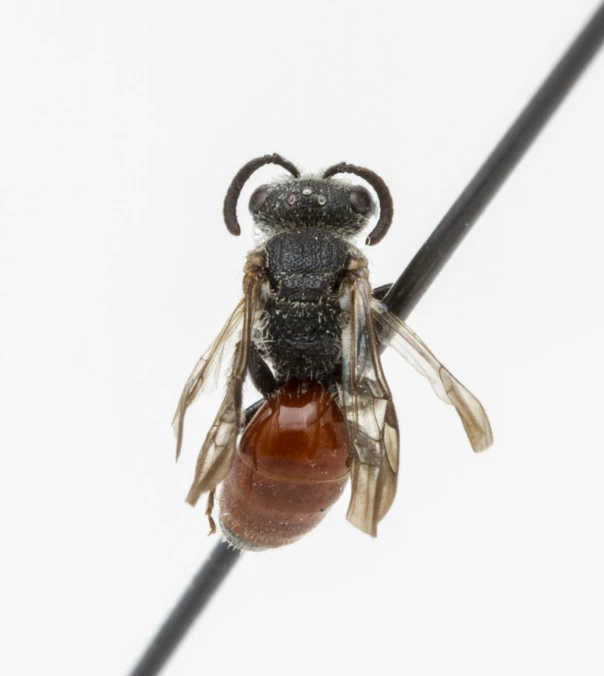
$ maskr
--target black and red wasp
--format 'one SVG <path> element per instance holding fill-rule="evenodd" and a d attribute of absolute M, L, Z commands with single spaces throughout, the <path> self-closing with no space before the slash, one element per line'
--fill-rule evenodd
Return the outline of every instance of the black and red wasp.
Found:
<path fill-rule="evenodd" d="M 185 412 L 198 395 L 215 384 L 229 345 L 234 351 L 225 397 L 202 447 L 187 502 L 194 506 L 202 494 L 209 493 L 207 512 L 213 532 L 214 493 L 219 486 L 219 523 L 226 540 L 240 549 L 259 550 L 291 543 L 315 527 L 342 493 L 350 476 L 352 487 L 347 519 L 372 537 L 395 499 L 400 441 L 396 413 L 380 359 L 381 348 L 392 346 L 429 380 L 438 396 L 457 410 L 474 451 L 484 451 L 493 442 L 489 420 L 480 402 L 440 363 L 421 340 L 380 302 L 388 288 L 371 289 L 366 258 L 353 242 L 375 212 L 374 200 L 367 189 L 333 177 L 339 174 L 355 174 L 375 189 L 379 203 L 379 216 L 365 243 L 374 246 L 386 235 L 393 218 L 393 201 L 384 180 L 368 169 L 344 163 L 330 167 L 320 176 L 302 176 L 293 164 L 276 154 L 250 160 L 234 177 L 224 201 L 224 220 L 233 236 L 241 233 L 235 210 L 242 187 L 256 169 L 270 163 L 284 167 L 292 176 L 258 187 L 250 197 L 249 208 L 262 241 L 247 257 L 243 282 L 244 295 L 213 344 L 199 360 L 183 390 L 174 419 L 178 458 L 182 443 Z M 244 412 L 242 406 L 242 390 L 247 374 L 264 398 Z"/>

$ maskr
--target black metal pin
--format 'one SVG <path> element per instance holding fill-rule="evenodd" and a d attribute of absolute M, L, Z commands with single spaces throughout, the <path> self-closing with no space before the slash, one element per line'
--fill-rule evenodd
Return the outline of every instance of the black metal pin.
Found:
<path fill-rule="evenodd" d="M 602 4 L 543 83 L 432 233 L 384 298 L 384 302 L 390 311 L 403 319 L 409 315 L 482 213 L 494 197 L 595 55 L 604 41 L 604 4 Z"/>
<path fill-rule="evenodd" d="M 130 676 L 149 676 L 158 674 L 198 616 L 205 607 L 242 554 L 222 541 L 215 546 L 207 560 L 187 588 L 170 614 L 166 619 L 140 660 L 132 672 Z"/>

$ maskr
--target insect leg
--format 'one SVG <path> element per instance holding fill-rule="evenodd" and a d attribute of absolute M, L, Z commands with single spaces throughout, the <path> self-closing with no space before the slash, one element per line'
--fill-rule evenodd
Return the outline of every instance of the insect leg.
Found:
<path fill-rule="evenodd" d="M 213 489 L 208 493 L 208 498 L 206 510 L 206 515 L 208 518 L 210 529 L 209 535 L 215 534 L 216 530 L 216 525 L 212 515 L 215 499 L 215 489 Z"/>
<path fill-rule="evenodd" d="M 253 383 L 257 390 L 266 398 L 277 391 L 278 385 L 276 380 L 269 366 L 260 355 L 255 345 L 251 343 L 248 361 L 248 372 Z"/>
<path fill-rule="evenodd" d="M 372 295 L 376 300 L 381 301 L 385 298 L 386 295 L 392 287 L 393 285 L 392 283 L 388 284 L 382 285 L 372 290 Z"/>
<path fill-rule="evenodd" d="M 265 399 L 260 399 L 260 400 L 251 405 L 244 411 L 243 420 L 243 425 L 242 427 L 244 430 L 261 407 L 265 402 Z"/>

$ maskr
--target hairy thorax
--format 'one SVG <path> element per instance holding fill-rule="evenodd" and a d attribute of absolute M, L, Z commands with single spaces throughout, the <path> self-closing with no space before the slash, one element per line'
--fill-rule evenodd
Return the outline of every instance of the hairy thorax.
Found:
<path fill-rule="evenodd" d="M 341 312 L 339 293 L 351 245 L 336 236 L 313 229 L 301 229 L 276 235 L 267 242 L 264 248 L 268 273 L 264 309 L 255 338 L 255 343 L 264 357 L 269 360 L 279 379 L 327 380 L 338 371 L 341 355 Z"/>

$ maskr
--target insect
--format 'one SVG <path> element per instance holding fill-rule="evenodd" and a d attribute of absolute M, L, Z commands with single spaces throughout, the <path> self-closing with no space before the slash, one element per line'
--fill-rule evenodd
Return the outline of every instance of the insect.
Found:
<path fill-rule="evenodd" d="M 376 206 L 368 189 L 334 177 L 342 173 L 361 177 L 377 192 L 380 214 L 365 243 L 374 246 L 386 235 L 393 218 L 393 201 L 384 180 L 368 169 L 344 163 L 330 167 L 320 176 L 302 176 L 293 164 L 276 154 L 256 158 L 242 167 L 230 185 L 224 203 L 224 218 L 229 233 L 240 235 L 236 207 L 243 186 L 257 168 L 270 163 L 283 167 L 292 176 L 258 187 L 251 196 L 248 207 L 263 241 L 248 255 L 243 280 L 243 297 L 211 346 L 199 360 L 183 389 L 173 422 L 177 439 L 177 460 L 181 450 L 185 412 L 198 395 L 214 386 L 228 349 L 233 349 L 232 364 L 224 399 L 202 447 L 187 500 L 193 506 L 205 492 L 209 494 L 207 512 L 212 533 L 215 490 L 221 485 L 219 500 L 219 523 L 226 540 L 240 549 L 257 550 L 290 544 L 317 526 L 351 480 L 351 497 L 346 519 L 372 537 L 395 498 L 399 458 L 399 436 L 396 412 L 379 357 L 383 347 L 392 346 L 429 380 L 439 398 L 455 407 L 475 452 L 487 449 L 493 440 L 488 418 L 480 402 L 438 361 L 422 341 L 380 302 L 388 288 L 371 289 L 366 258 L 353 242 L 374 215 Z M 248 375 L 264 398 L 243 412 L 242 389 Z"/>

